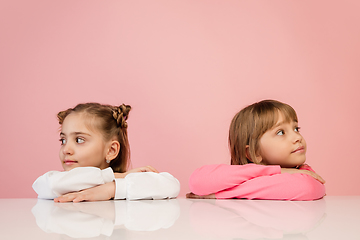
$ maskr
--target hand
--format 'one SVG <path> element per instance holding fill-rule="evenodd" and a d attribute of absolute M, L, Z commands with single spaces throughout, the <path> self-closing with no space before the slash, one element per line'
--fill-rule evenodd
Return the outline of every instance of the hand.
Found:
<path fill-rule="evenodd" d="M 298 165 L 297 169 L 306 170 L 307 170 L 311 171 L 311 167 L 307 164 L 303 164 L 299 166 Z"/>
<path fill-rule="evenodd" d="M 325 181 L 321 176 L 314 172 L 307 170 L 298 169 L 294 168 L 281 168 L 281 173 L 287 173 L 292 174 L 299 173 L 306 174 L 311 176 L 323 184 L 325 183 Z"/>
<path fill-rule="evenodd" d="M 104 201 L 109 200 L 115 197 L 115 182 L 110 182 L 105 184 L 104 184 L 94 187 L 77 192 L 69 193 L 61 196 L 54 199 L 54 202 L 75 202 L 73 203 L 84 201 Z"/>
<path fill-rule="evenodd" d="M 186 198 L 201 199 L 216 199 L 216 198 L 215 194 L 203 195 L 204 196 L 194 194 L 194 193 L 191 192 L 186 194 Z"/>
<path fill-rule="evenodd" d="M 143 167 L 132 169 L 124 173 L 114 173 L 115 178 L 124 178 L 127 174 L 131 173 L 142 172 L 152 172 L 159 173 L 154 167 L 150 166 L 145 166 Z"/>

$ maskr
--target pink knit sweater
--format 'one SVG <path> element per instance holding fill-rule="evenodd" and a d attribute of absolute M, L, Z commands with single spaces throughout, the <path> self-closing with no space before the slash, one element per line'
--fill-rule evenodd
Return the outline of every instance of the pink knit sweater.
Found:
<path fill-rule="evenodd" d="M 321 183 L 309 175 L 299 173 L 293 174 L 285 173 L 281 174 L 281 168 L 277 165 L 258 165 L 254 164 L 236 165 L 217 164 L 215 165 L 206 165 L 196 169 L 191 176 L 189 181 L 190 189 L 194 194 L 201 195 L 206 195 L 215 193 L 217 199 L 243 198 L 248 199 L 288 200 L 313 200 L 322 198 L 325 194 L 325 186 Z M 313 171 L 308 165 L 300 169 Z"/>

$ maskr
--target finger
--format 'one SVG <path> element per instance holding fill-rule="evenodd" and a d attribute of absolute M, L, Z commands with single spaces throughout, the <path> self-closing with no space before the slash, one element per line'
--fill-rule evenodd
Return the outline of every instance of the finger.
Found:
<path fill-rule="evenodd" d="M 73 196 L 69 196 L 67 197 L 63 198 L 59 201 L 62 203 L 67 202 L 72 202 L 75 197 Z"/>
<path fill-rule="evenodd" d="M 310 172 L 312 177 L 313 177 L 320 182 L 324 184 L 325 182 L 323 178 L 319 175 L 313 172 Z"/>
<path fill-rule="evenodd" d="M 191 192 L 186 194 L 186 198 L 194 198 L 194 194 Z"/>
<path fill-rule="evenodd" d="M 139 172 L 153 172 L 158 173 L 158 171 L 154 168 L 151 166 L 146 166 L 139 168 Z"/>
<path fill-rule="evenodd" d="M 88 200 L 88 199 L 85 194 L 81 194 L 83 195 L 80 195 L 73 199 L 73 202 L 76 203 Z"/>
<path fill-rule="evenodd" d="M 325 181 L 322 177 L 318 175 L 317 181 L 318 179 L 320 182 L 324 184 L 325 182 Z"/>
<path fill-rule="evenodd" d="M 54 202 L 56 202 L 60 203 L 62 201 L 63 197 L 64 196 L 61 196 L 56 198 L 55 197 Z"/>
<path fill-rule="evenodd" d="M 298 169 L 301 169 L 306 167 L 306 164 L 303 164 L 299 166 Z"/>
<path fill-rule="evenodd" d="M 58 201 L 55 201 L 61 203 L 66 202 L 71 202 L 75 197 L 71 194 L 68 194 L 61 196 L 56 199 Z"/>
<path fill-rule="evenodd" d="M 151 166 L 147 166 L 147 167 L 151 172 L 160 173 L 156 170 L 158 169 L 155 169 L 155 168 Z"/>
<path fill-rule="evenodd" d="M 150 168 L 147 166 L 141 168 L 141 172 L 152 172 Z"/>

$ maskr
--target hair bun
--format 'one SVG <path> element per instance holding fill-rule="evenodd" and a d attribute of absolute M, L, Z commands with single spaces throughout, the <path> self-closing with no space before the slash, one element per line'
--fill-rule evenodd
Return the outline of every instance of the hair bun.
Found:
<path fill-rule="evenodd" d="M 127 126 L 128 126 L 126 121 L 128 118 L 129 112 L 131 109 L 131 107 L 132 106 L 123 104 L 118 107 L 115 107 L 112 112 L 113 112 L 113 116 L 116 121 L 118 126 L 121 128 L 127 128 Z"/>
<path fill-rule="evenodd" d="M 62 111 L 57 114 L 59 124 L 62 125 L 65 118 L 68 114 L 68 112 L 66 111 Z"/>

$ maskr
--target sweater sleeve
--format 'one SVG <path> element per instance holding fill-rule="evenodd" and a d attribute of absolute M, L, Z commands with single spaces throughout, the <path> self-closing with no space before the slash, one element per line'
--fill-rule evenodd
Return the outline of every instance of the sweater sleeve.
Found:
<path fill-rule="evenodd" d="M 102 184 L 113 181 L 114 179 L 114 174 L 111 168 L 107 168 L 102 170 L 98 168 L 94 167 L 78 167 L 68 171 L 61 172 L 57 171 L 52 171 L 48 172 L 41 176 L 34 182 L 32 187 L 38 195 L 38 198 L 47 199 L 53 199 L 62 195 L 70 192 L 74 192 L 93 187 Z"/>
<path fill-rule="evenodd" d="M 170 174 L 166 172 L 159 173 L 147 172 L 141 172 L 139 173 L 133 173 L 129 174 L 124 178 L 116 178 L 115 180 L 116 186 L 115 199 L 126 199 L 130 200 L 149 199 L 159 199 L 174 198 L 178 196 L 180 189 L 180 184 L 178 180 Z"/>
<path fill-rule="evenodd" d="M 190 177 L 189 183 L 190 189 L 194 194 L 201 195 L 206 195 L 223 191 L 227 189 L 231 189 L 251 179 L 257 178 L 263 176 L 269 176 L 282 173 L 280 166 L 274 165 L 259 165 L 255 164 L 237 165 L 217 164 L 215 165 L 206 165 L 196 169 Z"/>
<path fill-rule="evenodd" d="M 217 192 L 215 195 L 217 199 L 241 198 L 250 199 L 286 200 L 314 200 L 322 198 L 325 194 L 325 186 L 321 183 L 309 175 L 299 173 L 293 174 L 286 173 L 282 174 L 279 174 L 268 176 L 257 177 L 236 186 L 232 188 Z"/>

